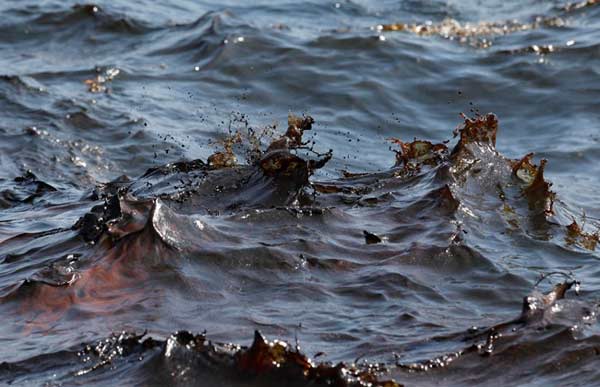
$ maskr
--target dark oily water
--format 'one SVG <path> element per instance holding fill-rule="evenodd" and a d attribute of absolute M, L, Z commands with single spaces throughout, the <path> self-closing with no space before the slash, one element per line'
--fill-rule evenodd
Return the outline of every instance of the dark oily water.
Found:
<path fill-rule="evenodd" d="M 231 1 L 113 2 L 28 1 L 7 0 L 0 3 L 0 309 L 0 385 L 274 385 L 593 385 L 599 380 L 600 331 L 596 322 L 599 296 L 600 152 L 600 4 L 596 1 L 439 1 L 239 2 Z"/>

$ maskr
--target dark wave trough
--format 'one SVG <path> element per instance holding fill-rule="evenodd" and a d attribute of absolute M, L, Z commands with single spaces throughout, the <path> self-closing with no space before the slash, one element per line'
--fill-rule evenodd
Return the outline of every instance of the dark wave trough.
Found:
<path fill-rule="evenodd" d="M 595 385 L 599 376 L 598 283 L 600 119 L 600 85 L 596 66 L 599 33 L 597 1 L 575 3 L 497 2 L 475 5 L 468 2 L 310 2 L 306 3 L 164 2 L 78 4 L 71 2 L 7 2 L 0 5 L 0 108 L 0 342 L 0 383 L 12 385 L 285 385 L 385 386 L 408 385 Z"/>

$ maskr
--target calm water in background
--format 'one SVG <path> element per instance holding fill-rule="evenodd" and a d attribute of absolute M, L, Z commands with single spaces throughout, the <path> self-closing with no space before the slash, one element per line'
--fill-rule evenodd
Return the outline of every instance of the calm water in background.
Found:
<path fill-rule="evenodd" d="M 39 278 L 44 269 L 72 254 L 94 263 L 101 254 L 80 252 L 84 248 L 51 235 L 20 243 L 17 235 L 70 227 L 94 204 L 86 199 L 95 186 L 123 175 L 136 178 L 152 167 L 184 159 L 206 159 L 231 127 L 276 125 L 282 131 L 289 111 L 315 117 L 314 138 L 320 151 L 333 150 L 334 158 L 312 180 L 335 180 L 341 171 L 374 172 L 389 169 L 395 161 L 386 138 L 447 140 L 461 120 L 458 114 L 473 109 L 496 112 L 500 121 L 497 149 L 507 157 L 518 158 L 530 152 L 549 160 L 546 172 L 566 216 L 583 220 L 592 232 L 600 217 L 600 6 L 591 5 L 566 11 L 562 1 L 318 1 L 314 2 L 112 1 L 91 6 L 69 1 L 2 1 L 0 5 L 0 188 L 3 193 L 0 225 L 0 296 L 12 296 L 23 280 Z M 145 331 L 160 339 L 180 329 L 208 332 L 213 339 L 248 344 L 256 328 L 269 336 L 293 341 L 296 334 L 307 354 L 324 353 L 323 360 L 351 361 L 360 356 L 392 364 L 395 352 L 407 361 L 429 359 L 460 348 L 449 344 L 428 344 L 428 338 L 508 320 L 519 315 L 522 301 L 543 272 L 571 272 L 582 284 L 581 301 L 593 306 L 600 295 L 599 251 L 568 245 L 559 233 L 524 230 L 501 237 L 503 224 L 476 214 L 494 211 L 484 199 L 451 219 L 404 210 L 434 187 L 424 180 L 406 192 L 393 192 L 385 211 L 353 205 L 332 207 L 328 215 L 306 219 L 270 211 L 232 215 L 222 227 L 232 233 L 220 245 L 222 250 L 161 258 L 160 252 L 150 253 L 129 272 L 102 271 L 107 287 L 97 287 L 90 297 L 64 296 L 60 287 L 39 303 L 49 305 L 44 312 L 30 312 L 43 291 L 18 295 L 0 305 L 0 362 L 34 364 L 36 356 L 68 352 L 122 330 Z M 587 383 L 598 379 L 597 360 L 588 358 L 600 342 L 593 324 L 574 340 L 558 336 L 524 338 L 509 357 L 472 359 L 473 364 L 423 375 L 395 373 L 394 377 L 409 384 L 467 383 L 471 373 L 484 375 L 477 383 Z M 486 47 L 436 35 L 423 36 L 406 31 L 378 32 L 378 24 L 439 22 L 449 17 L 463 23 L 520 21 L 529 24 L 537 17 L 559 17 L 562 23 L 501 35 L 482 36 L 493 44 Z M 23 376 L 6 367 L 0 377 L 17 384 L 72 383 L 108 385 L 119 376 L 127 384 L 151 382 L 152 369 L 126 374 L 118 367 L 98 379 L 68 379 L 64 363 L 50 361 Z M 29 195 L 14 179 L 29 170 L 57 191 L 41 193 L 33 202 L 18 202 Z M 448 248 L 450 222 L 462 221 L 469 232 L 459 250 Z M 389 243 L 364 248 L 363 228 L 389 237 Z M 63 296 L 72 300 L 68 309 L 57 300 Z M 106 82 L 84 84 L 100 75 Z"/>

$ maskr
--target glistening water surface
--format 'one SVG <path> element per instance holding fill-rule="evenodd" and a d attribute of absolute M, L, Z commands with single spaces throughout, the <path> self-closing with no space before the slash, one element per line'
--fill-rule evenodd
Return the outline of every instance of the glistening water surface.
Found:
<path fill-rule="evenodd" d="M 254 385 L 593 385 L 599 381 L 600 330 L 596 321 L 599 295 L 600 153 L 600 1 L 430 1 L 100 1 L 94 5 L 69 1 L 3 0 L 0 4 L 0 338 L 0 385 Z"/>

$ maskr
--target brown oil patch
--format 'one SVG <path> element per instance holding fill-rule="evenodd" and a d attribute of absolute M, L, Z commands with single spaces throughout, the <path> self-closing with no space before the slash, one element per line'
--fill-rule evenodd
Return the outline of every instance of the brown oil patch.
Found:
<path fill-rule="evenodd" d="M 495 149 L 497 130 L 498 132 L 498 120 L 495 114 L 491 113 L 484 115 L 477 115 L 471 118 L 462 113 L 463 123 L 456 128 L 453 132 L 454 137 L 459 136 L 459 140 L 452 150 L 450 156 L 450 160 L 452 164 L 452 173 L 457 180 L 464 183 L 469 175 L 469 171 L 480 169 L 479 160 L 481 156 L 475 156 L 482 152 L 494 153 L 491 156 L 499 154 Z M 498 161 L 506 162 L 501 156 Z"/>
<path fill-rule="evenodd" d="M 303 135 L 305 131 L 311 130 L 314 119 L 310 116 L 297 116 L 289 113 L 288 120 L 288 128 L 284 134 L 272 140 L 264 152 L 261 148 L 261 142 L 264 137 L 271 138 L 275 137 L 275 125 L 256 131 L 250 128 L 236 130 L 220 142 L 224 150 L 215 152 L 208 159 L 208 165 L 214 169 L 226 168 L 238 165 L 238 161 L 234 149 L 236 145 L 247 146 L 246 155 L 246 161 L 250 164 L 258 163 L 265 173 L 270 176 L 279 175 L 290 175 L 299 167 L 304 166 L 311 170 L 321 168 L 331 157 L 331 151 L 323 155 L 316 153 L 309 147 L 307 142 L 303 142 Z M 319 160 L 305 160 L 289 152 L 297 149 L 306 149 L 316 154 L 324 157 Z"/>
<path fill-rule="evenodd" d="M 460 203 L 454 196 L 450 188 L 447 184 L 437 191 L 439 195 L 440 202 L 447 208 L 453 211 L 457 210 Z"/>
<path fill-rule="evenodd" d="M 442 144 L 434 144 L 428 141 L 418 140 L 408 143 L 395 138 L 390 138 L 389 141 L 400 146 L 400 150 L 396 151 L 396 166 L 404 166 L 405 169 L 417 169 L 422 165 L 436 166 L 443 160 L 447 153 L 448 149 L 446 145 Z"/>
<path fill-rule="evenodd" d="M 566 281 L 557 284 L 548 292 L 544 294 L 534 295 L 524 297 L 522 307 L 521 314 L 515 319 L 497 324 L 484 329 L 475 328 L 466 335 L 452 335 L 435 340 L 442 340 L 450 338 L 459 338 L 463 341 L 473 341 L 474 343 L 469 346 L 456 351 L 431 359 L 408 364 L 396 363 L 399 368 L 414 372 L 427 372 L 436 369 L 447 367 L 464 355 L 474 353 L 480 356 L 493 356 L 497 346 L 497 342 L 505 336 L 509 336 L 521 327 L 538 324 L 547 325 L 544 319 L 544 310 L 550 310 L 555 306 L 557 301 L 564 299 L 567 291 L 574 287 L 577 295 L 580 283 L 576 281 Z M 540 279 L 539 283 L 550 275 L 564 273 L 550 273 Z"/>
<path fill-rule="evenodd" d="M 304 132 L 312 129 L 312 124 L 314 123 L 314 119 L 310 116 L 306 116 L 300 117 L 289 113 L 288 120 L 288 127 L 284 135 L 272 142 L 268 147 L 267 152 L 284 149 L 295 149 L 307 145 L 307 143 L 303 143 L 302 139 Z"/>
<path fill-rule="evenodd" d="M 210 167 L 214 169 L 218 169 L 230 167 L 237 165 L 237 157 L 235 156 L 233 148 L 235 144 L 239 144 L 243 141 L 241 133 L 237 132 L 232 135 L 225 138 L 222 143 L 224 151 L 217 152 L 208 157 L 207 162 Z"/>
<path fill-rule="evenodd" d="M 331 194 L 343 192 L 347 191 L 346 187 L 335 185 L 324 184 L 318 183 L 313 183 L 312 186 L 317 192 L 324 194 Z"/>
<path fill-rule="evenodd" d="M 219 343 L 208 340 L 206 334 L 193 334 L 187 331 L 178 331 L 168 337 L 166 341 L 156 340 L 150 337 L 144 338 L 145 333 L 140 335 L 126 332 L 115 334 L 95 344 L 85 345 L 78 355 L 87 366 L 74 374 L 80 376 L 107 367 L 116 367 L 115 363 L 120 358 L 128 356 L 142 357 L 145 351 L 160 347 L 165 360 L 174 357 L 177 364 L 183 358 L 190 362 L 199 361 L 194 367 L 209 363 L 211 368 L 218 370 L 237 379 L 253 381 L 260 385 L 294 385 L 348 387 L 402 387 L 398 382 L 382 379 L 388 370 L 384 365 L 363 363 L 359 364 L 339 364 L 321 363 L 317 364 L 300 351 L 298 345 L 293 347 L 286 342 L 277 340 L 269 341 L 259 332 L 255 332 L 254 339 L 250 348 L 229 343 Z"/>
<path fill-rule="evenodd" d="M 265 175 L 273 177 L 277 176 L 288 177 L 292 177 L 299 174 L 308 178 L 309 171 L 307 161 L 286 151 L 274 151 L 266 154 L 260 161 L 260 167 Z"/>
<path fill-rule="evenodd" d="M 263 172 L 268 176 L 302 176 L 306 175 L 306 179 L 315 170 L 323 167 L 332 158 L 332 150 L 324 154 L 319 154 L 309 147 L 307 142 L 303 142 L 303 136 L 305 131 L 311 130 L 314 119 L 310 116 L 304 116 L 302 117 L 291 114 L 288 117 L 288 127 L 284 135 L 275 140 L 270 144 L 265 153 L 260 159 L 259 164 Z M 320 158 L 316 160 L 306 160 L 290 152 L 297 149 L 305 149 L 311 151 Z"/>
<path fill-rule="evenodd" d="M 142 267 L 137 267 L 127 260 L 132 250 L 141 246 L 131 246 L 124 244 L 116 251 L 110 253 L 94 266 L 77 273 L 73 280 L 63 286 L 52 286 L 38 282 L 30 284 L 31 288 L 25 293 L 18 291 L 26 298 L 20 301 L 19 314 L 26 317 L 26 323 L 22 326 L 24 336 L 36 331 L 49 331 L 59 321 L 67 316 L 71 312 L 80 313 L 89 313 L 109 316 L 113 314 L 116 308 L 121 308 L 127 305 L 135 305 L 143 301 L 147 296 L 145 291 L 140 285 L 149 279 L 149 273 Z"/>
<path fill-rule="evenodd" d="M 48 282 L 47 278 L 52 278 L 51 273 L 40 272 L 6 297 L 1 299 L 0 302 L 21 297 L 19 308 L 19 313 L 27 317 L 27 322 L 23 327 L 24 335 L 34 331 L 46 331 L 70 313 L 89 313 L 97 315 L 112 315 L 116 308 L 138 304 L 146 299 L 147 295 L 142 285 L 148 281 L 151 275 L 144 260 L 153 255 L 166 256 L 168 247 L 153 240 L 155 236 L 148 213 L 148 207 L 152 201 L 131 201 L 121 200 L 121 206 L 125 215 L 114 222 L 108 220 L 108 229 L 95 240 L 90 242 L 97 246 L 97 252 L 89 259 L 94 262 L 85 268 L 74 268 L 71 278 L 63 283 L 54 284 Z M 114 240 L 120 240 L 117 245 Z"/>
<path fill-rule="evenodd" d="M 600 240 L 600 231 L 596 231 L 595 233 L 591 233 L 583 231 L 583 226 L 580 226 L 574 219 L 571 224 L 566 227 L 566 233 L 565 240 L 568 245 L 572 245 L 576 244 L 586 249 L 593 251 L 595 250 Z"/>
<path fill-rule="evenodd" d="M 498 130 L 498 119 L 496 115 L 492 113 L 489 113 L 483 116 L 479 115 L 473 118 L 468 117 L 462 112 L 461 116 L 464 120 L 463 124 L 454 130 L 454 136 L 460 136 L 459 141 L 452 152 L 453 155 L 464 151 L 467 144 L 476 143 L 483 145 L 488 145 L 495 150 L 497 132 Z"/>
<path fill-rule="evenodd" d="M 528 198 L 530 210 L 542 210 L 545 215 L 554 215 L 553 207 L 556 194 L 550 190 L 551 183 L 546 181 L 544 177 L 544 171 L 547 160 L 541 159 L 539 167 L 532 163 L 533 153 L 529 153 L 520 160 L 513 162 L 512 170 L 514 176 L 526 185 L 522 189 L 523 194 Z"/>
<path fill-rule="evenodd" d="M 365 367 L 340 363 L 333 365 L 323 363 L 316 365 L 296 348 L 292 350 L 289 344 L 281 341 L 267 341 L 257 330 L 252 344 L 249 348 L 239 350 L 234 356 L 236 368 L 241 372 L 254 375 L 277 374 L 284 376 L 286 380 L 301 380 L 313 384 L 338 386 L 343 387 L 350 386 L 399 387 L 400 385 L 393 380 L 380 381 L 377 375 L 386 371 L 383 365 L 371 364 Z"/>

